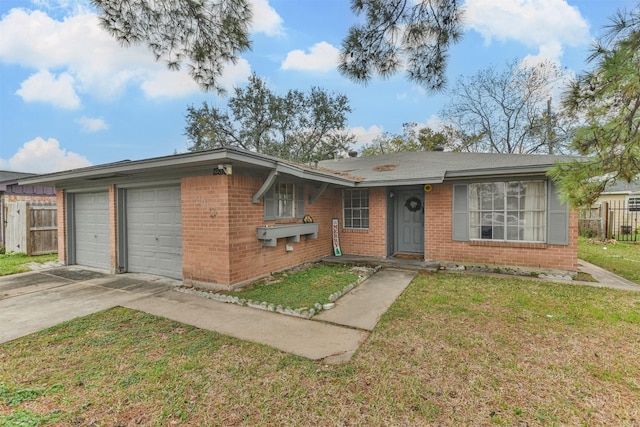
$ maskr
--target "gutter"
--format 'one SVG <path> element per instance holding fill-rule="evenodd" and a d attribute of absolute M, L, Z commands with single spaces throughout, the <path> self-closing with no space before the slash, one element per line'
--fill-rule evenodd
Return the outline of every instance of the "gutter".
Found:
<path fill-rule="evenodd" d="M 132 161 L 126 161 L 42 175 L 21 180 L 19 185 L 54 184 L 64 181 L 88 179 L 120 177 L 136 172 L 140 173 L 161 170 L 169 171 L 187 167 L 204 167 L 216 162 L 231 161 L 274 170 L 297 177 L 344 186 L 354 186 L 354 181 L 346 178 L 339 177 L 333 174 L 304 168 L 267 156 L 231 147 L 220 148 L 206 152 L 196 152 Z"/>

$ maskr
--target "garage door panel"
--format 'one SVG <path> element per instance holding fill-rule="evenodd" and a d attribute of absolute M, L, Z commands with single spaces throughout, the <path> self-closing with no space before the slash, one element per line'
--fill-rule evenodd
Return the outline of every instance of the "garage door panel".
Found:
<path fill-rule="evenodd" d="M 182 278 L 182 262 L 181 231 L 182 225 L 181 214 L 180 187 L 162 187 L 161 188 L 127 189 L 127 221 L 128 259 L 129 271 L 155 274 L 178 278 Z"/>
<path fill-rule="evenodd" d="M 75 260 L 76 264 L 108 269 L 110 266 L 110 260 L 108 199 L 108 195 L 105 191 L 100 193 L 79 193 L 74 195 Z"/>

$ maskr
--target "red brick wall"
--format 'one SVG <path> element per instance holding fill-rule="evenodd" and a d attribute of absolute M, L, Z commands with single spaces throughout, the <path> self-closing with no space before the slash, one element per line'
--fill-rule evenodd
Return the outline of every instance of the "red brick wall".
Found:
<path fill-rule="evenodd" d="M 230 177 L 223 175 L 190 177 L 181 179 L 183 279 L 188 282 L 201 282 L 223 284 L 230 284 L 230 277 L 229 229 L 228 224 L 229 219 L 228 182 Z"/>
<path fill-rule="evenodd" d="M 387 236 L 387 212 L 386 187 L 369 188 L 369 218 L 370 224 L 368 230 L 353 230 L 341 228 L 341 233 L 340 237 L 341 249 L 344 254 L 383 257 L 387 256 L 386 240 Z M 341 226 L 343 225 L 342 200 L 342 191 L 336 191 L 336 198 L 335 202 L 336 210 L 334 216 L 339 218 Z"/>
<path fill-rule="evenodd" d="M 481 241 L 461 242 L 452 240 L 452 185 L 433 185 L 433 191 L 425 194 L 425 259 L 441 261 L 451 261 L 459 263 L 480 264 L 495 266 L 517 266 L 547 269 L 555 269 L 573 271 L 577 271 L 577 250 L 578 216 L 576 211 L 570 212 L 569 246 L 534 243 L 516 243 Z"/>
<path fill-rule="evenodd" d="M 254 205 L 251 200 L 263 183 L 262 178 L 236 175 L 222 175 L 186 178 L 182 179 L 182 215 L 183 277 L 186 282 L 199 283 L 208 283 L 226 286 L 242 283 L 265 275 L 329 255 L 331 251 L 331 220 L 335 206 L 331 191 L 326 192 L 312 206 L 307 203 L 306 211 L 319 226 L 318 239 L 308 239 L 302 236 L 300 242 L 292 243 L 293 251 L 286 252 L 286 239 L 278 239 L 276 247 L 265 247 L 255 234 L 258 226 L 297 222 L 301 220 L 263 221 L 263 201 Z M 305 196 L 306 200 L 316 189 L 312 186 L 305 186 Z"/>
<path fill-rule="evenodd" d="M 66 226 L 67 222 L 66 219 L 66 215 L 65 192 L 62 190 L 58 190 L 56 196 L 57 218 L 57 232 L 58 254 L 58 260 L 65 264 L 67 263 L 66 242 Z"/>

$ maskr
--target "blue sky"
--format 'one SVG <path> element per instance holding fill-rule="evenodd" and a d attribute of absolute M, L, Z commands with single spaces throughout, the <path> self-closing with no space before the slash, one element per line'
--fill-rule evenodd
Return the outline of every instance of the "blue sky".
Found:
<path fill-rule="evenodd" d="M 225 108 L 226 98 L 200 91 L 185 72 L 169 72 L 163 64 L 155 62 L 146 47 L 122 48 L 98 26 L 95 12 L 86 0 L 0 0 L 0 169 L 44 173 L 127 159 L 135 160 L 187 151 L 187 142 L 184 133 L 186 108 L 190 105 L 200 106 L 203 100 Z M 446 93 L 431 95 L 399 75 L 389 79 L 376 79 L 365 86 L 351 82 L 339 74 L 335 68 L 337 51 L 348 28 L 357 19 L 350 11 L 349 0 L 251 0 L 255 11 L 252 29 L 253 50 L 243 55 L 237 64 L 226 69 L 222 82 L 228 89 L 245 84 L 251 71 L 266 79 L 272 90 L 283 95 L 289 89 L 307 90 L 314 86 L 348 96 L 353 110 L 349 117 L 349 128 L 358 138 L 358 147 L 382 132 L 400 133 L 403 123 L 411 121 L 424 126 L 437 126 L 438 115 L 448 98 Z M 461 42 L 452 49 L 448 67 L 450 87 L 460 75 L 470 76 L 491 65 L 499 67 L 512 60 L 537 61 L 543 59 L 556 61 L 570 73 L 580 73 L 588 67 L 585 61 L 593 38 L 598 36 L 616 10 L 635 7 L 639 0 L 466 0 L 465 34 Z"/>

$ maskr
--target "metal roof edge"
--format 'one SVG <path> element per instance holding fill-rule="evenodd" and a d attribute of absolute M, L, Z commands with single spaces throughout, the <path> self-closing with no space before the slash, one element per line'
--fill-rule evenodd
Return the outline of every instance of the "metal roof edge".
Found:
<path fill-rule="evenodd" d="M 394 179 L 389 180 L 361 181 L 356 182 L 355 187 L 373 187 L 396 186 L 423 185 L 426 184 L 439 184 L 444 181 L 444 177 L 425 177 L 423 178 L 416 178 Z"/>
<path fill-rule="evenodd" d="M 124 174 L 135 171 L 149 171 L 166 168 L 168 170 L 192 164 L 202 166 L 218 161 L 236 161 L 259 167 L 278 169 L 285 173 L 301 178 L 312 179 L 318 181 L 342 185 L 353 185 L 354 180 L 338 176 L 331 173 L 304 168 L 280 159 L 232 147 L 224 147 L 206 151 L 201 151 L 130 161 L 124 161 L 39 175 L 20 180 L 20 185 L 29 185 L 50 183 L 54 184 L 59 182 L 85 178 L 97 177 L 101 175 Z"/>
<path fill-rule="evenodd" d="M 488 168 L 464 170 L 447 171 L 445 174 L 445 179 L 458 178 L 469 178 L 481 176 L 512 175 L 539 173 L 545 173 L 555 164 L 547 164 L 545 165 L 537 165 L 515 166 L 506 167 Z"/>

